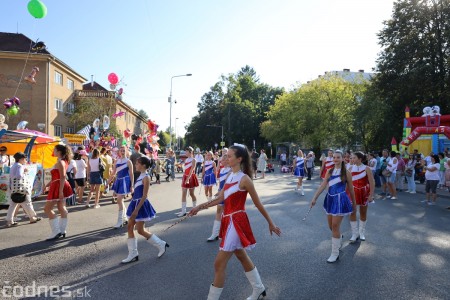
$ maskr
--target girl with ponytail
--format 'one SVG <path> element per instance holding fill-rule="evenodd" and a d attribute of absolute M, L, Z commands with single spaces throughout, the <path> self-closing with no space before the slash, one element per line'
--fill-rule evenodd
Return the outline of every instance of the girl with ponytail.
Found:
<path fill-rule="evenodd" d="M 339 258 L 339 250 L 341 246 L 342 238 L 340 227 L 343 217 L 352 213 L 355 200 L 351 174 L 346 169 L 345 163 L 343 160 L 343 153 L 337 149 L 333 154 L 334 167 L 328 170 L 322 183 L 315 194 L 311 202 L 311 208 L 315 205 L 318 197 L 328 185 L 328 192 L 325 197 L 323 206 L 326 212 L 329 227 L 332 232 L 332 249 L 331 254 L 327 261 L 329 263 L 335 263 Z M 346 188 L 349 192 L 351 200 L 349 198 L 346 192 Z"/>

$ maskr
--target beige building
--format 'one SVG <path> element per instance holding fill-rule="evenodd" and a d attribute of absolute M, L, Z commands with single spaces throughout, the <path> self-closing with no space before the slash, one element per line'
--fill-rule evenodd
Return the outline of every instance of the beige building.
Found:
<path fill-rule="evenodd" d="M 64 133 L 74 133 L 86 124 L 74 124 L 70 122 L 70 117 L 74 112 L 77 101 L 82 101 L 84 97 L 114 97 L 114 93 L 103 88 L 99 90 L 89 90 L 90 84 L 85 84 L 88 80 L 53 55 L 45 49 L 29 51 L 34 42 L 22 34 L 0 32 L 0 95 L 6 98 L 18 97 L 21 102 L 19 113 L 15 116 L 7 116 L 6 109 L 2 106 L 0 112 L 7 117 L 6 123 L 10 129 L 16 129 L 18 123 L 22 121 L 28 121 L 27 128 L 44 132 L 50 135 L 62 137 Z M 131 107 L 122 101 L 114 101 L 113 112 L 125 111 L 125 116 L 114 120 L 120 133 L 127 129 L 137 134 L 141 133 L 147 129 L 145 120 Z M 39 71 L 35 77 L 36 84 L 32 84 L 22 79 L 32 71 L 33 67 L 38 67 Z"/>

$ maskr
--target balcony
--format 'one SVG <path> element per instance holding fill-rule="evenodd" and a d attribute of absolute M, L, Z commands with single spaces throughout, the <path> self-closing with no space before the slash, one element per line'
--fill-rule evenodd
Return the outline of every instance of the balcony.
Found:
<path fill-rule="evenodd" d="M 74 93 L 75 98 L 111 98 L 115 96 L 113 91 L 109 91 L 91 90 L 75 90 Z"/>

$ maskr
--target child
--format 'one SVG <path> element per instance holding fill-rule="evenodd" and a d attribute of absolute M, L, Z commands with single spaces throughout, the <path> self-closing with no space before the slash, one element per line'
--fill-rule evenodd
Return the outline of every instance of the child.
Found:
<path fill-rule="evenodd" d="M 215 178 L 216 170 L 216 163 L 212 160 L 213 158 L 213 153 L 210 151 L 208 151 L 205 156 L 205 161 L 203 162 L 202 175 L 202 184 L 204 185 L 205 193 L 206 196 L 209 201 L 212 199 L 212 186 L 216 184 L 216 176 Z"/>
<path fill-rule="evenodd" d="M 192 209 L 189 214 L 196 215 L 200 209 L 204 209 L 224 202 L 224 214 L 222 217 L 220 235 L 222 239 L 219 252 L 214 263 L 215 267 L 215 276 L 214 281 L 210 288 L 208 299 L 219 299 L 223 289 L 225 278 L 225 272 L 228 261 L 234 254 L 241 263 L 244 269 L 246 275 L 253 288 L 253 294 L 247 299 L 258 299 L 261 295 L 265 297 L 266 293 L 257 269 L 247 254 L 246 249 L 252 249 L 256 244 L 245 209 L 245 203 L 249 193 L 255 205 L 267 221 L 269 225 L 269 233 L 273 232 L 279 236 L 281 235 L 281 231 L 273 222 L 259 199 L 252 181 L 252 172 L 250 155 L 245 145 L 235 144 L 229 149 L 227 154 L 229 166 L 231 167 L 231 172 L 226 181 L 223 189 L 216 200 L 210 201 Z"/>
<path fill-rule="evenodd" d="M 146 238 L 148 242 L 154 246 L 159 250 L 158 257 L 161 257 L 169 246 L 166 242 L 158 238 L 156 235 L 149 232 L 144 228 L 144 222 L 153 219 L 156 213 L 149 201 L 148 201 L 147 196 L 150 184 L 150 180 L 148 174 L 145 172 L 151 167 L 151 162 L 149 158 L 145 157 L 139 157 L 136 162 L 136 170 L 140 172 L 141 174 L 135 182 L 133 198 L 130 203 L 127 210 L 127 217 L 129 218 L 128 225 L 128 238 L 127 242 L 128 246 L 128 257 L 122 261 L 123 264 L 138 260 L 137 239 L 134 234 L 134 230 L 135 224 L 139 234 Z"/>

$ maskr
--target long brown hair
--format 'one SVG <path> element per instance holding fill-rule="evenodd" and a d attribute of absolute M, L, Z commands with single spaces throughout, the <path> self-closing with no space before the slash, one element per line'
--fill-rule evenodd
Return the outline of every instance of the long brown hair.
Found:
<path fill-rule="evenodd" d="M 241 145 L 237 146 L 233 145 L 228 149 L 234 149 L 236 158 L 242 158 L 240 165 L 242 171 L 251 178 L 253 178 L 253 170 L 251 164 L 250 154 L 248 149 L 245 145 Z"/>
<path fill-rule="evenodd" d="M 343 159 L 343 152 L 339 150 L 335 150 L 334 153 L 335 154 L 340 154 L 342 159 L 340 171 L 340 175 L 341 181 L 346 182 L 347 180 L 347 172 L 345 163 Z M 331 168 L 328 170 L 329 178 L 328 180 L 330 180 L 330 178 L 335 168 L 335 166 L 332 168 Z"/>
<path fill-rule="evenodd" d="M 67 163 L 71 160 L 72 156 L 72 153 L 71 148 L 66 145 L 64 145 L 58 144 L 60 145 L 56 145 L 55 148 L 57 151 L 61 153 L 61 159 L 66 161 Z"/>

